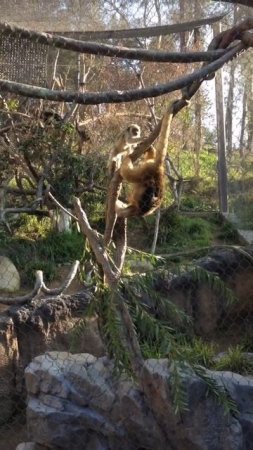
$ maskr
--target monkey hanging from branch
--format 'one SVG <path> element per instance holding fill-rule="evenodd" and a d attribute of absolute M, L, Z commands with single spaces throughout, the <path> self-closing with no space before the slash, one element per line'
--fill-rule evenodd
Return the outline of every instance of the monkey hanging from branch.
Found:
<path fill-rule="evenodd" d="M 150 214 L 158 208 L 162 200 L 163 192 L 163 182 L 164 170 L 163 165 L 166 154 L 169 135 L 172 118 L 175 113 L 175 102 L 172 102 L 156 130 L 145 140 L 137 138 L 140 142 L 132 144 L 129 149 L 128 141 L 125 134 L 121 138 L 121 146 L 119 140 L 111 153 L 111 157 L 109 161 L 109 176 L 110 180 L 108 188 L 106 206 L 106 224 L 104 236 L 104 242 L 106 246 L 110 244 L 114 234 L 114 228 L 116 223 L 122 228 L 120 233 L 126 237 L 126 218 L 133 216 L 141 216 Z M 132 187 L 132 192 L 129 197 L 129 203 L 128 205 L 118 200 L 124 178 L 130 185 L 130 190 Z M 145 152 L 148 152 L 136 167 L 132 164 L 140 158 Z M 159 132 L 156 148 L 151 148 L 156 138 Z M 125 243 L 121 248 L 126 248 Z M 138 135 L 140 134 L 140 129 Z"/>
<path fill-rule="evenodd" d="M 152 214 L 160 205 L 162 201 L 164 192 L 164 163 L 167 152 L 168 141 L 170 132 L 170 127 L 173 115 L 170 109 L 165 114 L 162 120 L 161 129 L 158 138 L 156 146 L 151 146 L 145 153 L 143 158 L 137 165 L 133 165 L 134 153 L 125 151 L 123 154 L 119 153 L 115 157 L 117 162 L 122 160 L 120 167 L 120 174 L 123 180 L 131 184 L 131 191 L 129 196 L 127 205 L 119 200 L 116 201 L 115 210 L 117 217 L 126 218 L 134 216 L 146 216 Z"/>

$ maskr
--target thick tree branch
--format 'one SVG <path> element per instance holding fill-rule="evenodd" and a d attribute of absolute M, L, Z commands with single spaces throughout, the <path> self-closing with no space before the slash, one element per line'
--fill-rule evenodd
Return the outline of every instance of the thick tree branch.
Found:
<path fill-rule="evenodd" d="M 92 105 L 104 103 L 117 103 L 137 101 L 150 97 L 157 97 L 177 90 L 182 89 L 195 81 L 199 81 L 205 78 L 219 69 L 226 63 L 236 56 L 244 49 L 244 45 L 240 43 L 230 49 L 222 56 L 215 61 L 196 71 L 191 74 L 164 84 L 153 86 L 148 88 L 123 91 L 107 91 L 99 93 L 93 92 L 87 93 L 81 93 L 70 91 L 55 90 L 18 83 L 13 82 L 6 80 L 0 80 L 0 90 L 4 92 L 8 92 L 17 94 L 28 97 L 44 99 L 49 101 L 68 102 L 74 102 L 79 104 Z"/>
<path fill-rule="evenodd" d="M 92 229 L 87 218 L 86 214 L 82 208 L 81 203 L 79 199 L 75 197 L 73 202 L 75 214 L 78 220 L 79 225 L 82 232 L 87 238 L 92 249 L 96 257 L 98 263 L 102 266 L 104 274 L 108 283 L 112 287 L 116 287 L 120 274 L 119 270 L 113 268 L 109 260 L 109 258 L 103 246 L 100 238 L 97 232 Z"/>
<path fill-rule="evenodd" d="M 253 7 L 253 0 L 221 0 L 226 3 L 239 4 L 244 5 L 249 7 Z M 221 1 L 219 0 L 212 0 L 215 1 Z"/>

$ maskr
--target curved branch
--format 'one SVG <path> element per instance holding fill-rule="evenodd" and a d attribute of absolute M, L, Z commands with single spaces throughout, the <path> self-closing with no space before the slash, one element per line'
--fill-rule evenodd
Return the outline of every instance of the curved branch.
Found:
<path fill-rule="evenodd" d="M 43 277 L 43 272 L 40 270 L 36 271 L 36 279 L 35 284 L 33 290 L 29 293 L 23 296 L 15 297 L 0 297 L 0 304 L 9 305 L 21 305 L 31 301 L 39 294 L 42 292 L 47 295 L 60 295 L 69 287 L 76 275 L 80 263 L 77 259 L 72 266 L 69 273 L 64 282 L 59 288 L 51 289 L 47 288 L 44 282 Z"/>
<path fill-rule="evenodd" d="M 80 263 L 77 259 L 73 264 L 68 275 L 67 275 L 66 279 L 60 287 L 52 289 L 46 287 L 45 283 L 43 283 L 42 288 L 42 290 L 45 294 L 50 295 L 58 295 L 64 292 L 70 285 L 74 279 L 77 273 Z"/>
<path fill-rule="evenodd" d="M 36 279 L 35 284 L 33 289 L 30 293 L 23 296 L 15 297 L 11 298 L 0 297 L 0 304 L 9 305 L 21 305 L 26 303 L 30 301 L 37 295 L 41 292 L 43 284 L 43 272 L 39 270 L 37 271 L 36 272 Z"/>
<path fill-rule="evenodd" d="M 55 90 L 13 82 L 6 80 L 0 80 L 0 91 L 14 93 L 19 95 L 34 98 L 45 99 L 50 101 L 67 102 L 74 102 L 78 104 L 92 105 L 104 103 L 117 103 L 137 101 L 150 97 L 157 97 L 177 90 L 182 89 L 195 81 L 199 81 L 205 78 L 219 69 L 225 64 L 245 49 L 244 44 L 240 43 L 225 51 L 227 52 L 215 61 L 202 68 L 195 71 L 191 74 L 164 84 L 154 86 L 147 88 L 122 91 L 107 91 L 99 93 L 94 92 L 86 93 L 75 92 L 71 91 Z"/>

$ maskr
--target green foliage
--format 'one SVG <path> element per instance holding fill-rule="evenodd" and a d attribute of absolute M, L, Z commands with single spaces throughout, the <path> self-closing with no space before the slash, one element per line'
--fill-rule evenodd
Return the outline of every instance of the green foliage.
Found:
<path fill-rule="evenodd" d="M 163 251 L 175 251 L 175 250 L 179 251 L 185 249 L 202 247 L 210 245 L 213 237 L 213 232 L 214 228 L 213 224 L 206 220 L 201 218 L 183 216 L 175 214 L 176 213 L 166 215 L 166 213 L 162 215 L 160 226 L 160 230 L 158 238 L 158 252 L 160 247 L 162 247 Z"/>
<path fill-rule="evenodd" d="M 44 127 L 39 126 L 38 122 L 33 122 L 30 127 L 25 127 L 18 146 L 17 151 L 31 162 L 35 170 L 39 173 L 44 170 L 46 174 L 47 182 L 53 187 L 55 196 L 63 205 L 67 206 L 70 204 L 72 196 L 78 192 L 79 195 L 86 194 L 89 196 L 93 180 L 97 187 L 93 193 L 93 200 L 95 204 L 99 200 L 104 197 L 104 192 L 100 187 L 106 185 L 106 172 L 105 170 L 107 162 L 104 154 L 98 151 L 90 153 L 84 155 L 77 153 L 76 131 L 72 123 L 56 123 L 50 124 L 46 123 Z"/>
<path fill-rule="evenodd" d="M 35 280 L 35 273 L 38 269 L 43 271 L 44 279 L 49 282 L 53 280 L 54 280 L 55 276 L 56 276 L 57 270 L 55 263 L 52 261 L 44 261 L 40 259 L 36 259 L 32 261 L 27 261 L 23 270 L 21 268 L 21 272 L 22 280 L 25 284 L 32 286 L 34 284 Z"/>
<path fill-rule="evenodd" d="M 194 370 L 196 374 L 204 381 L 208 388 L 207 395 L 211 395 L 219 405 L 221 405 L 226 415 L 231 414 L 237 414 L 238 410 L 235 401 L 231 397 L 225 386 L 220 383 L 212 376 L 210 376 L 204 367 L 198 365 L 194 365 Z"/>
<path fill-rule="evenodd" d="M 196 365 L 200 365 L 206 368 L 212 368 L 213 366 L 215 354 L 216 349 L 212 343 L 210 344 L 205 342 L 200 338 L 193 338 L 191 341 L 184 339 L 180 345 L 181 349 L 182 357 L 191 364 Z"/>
<path fill-rule="evenodd" d="M 183 382 L 184 380 L 183 376 L 185 369 L 189 371 L 189 367 L 181 361 L 175 359 L 170 362 L 170 374 L 169 385 L 171 389 L 174 408 L 175 414 L 180 414 L 188 410 L 187 393 Z"/>
<path fill-rule="evenodd" d="M 244 375 L 253 374 L 253 360 L 248 357 L 243 353 L 244 349 L 242 346 L 238 345 L 234 347 L 230 347 L 226 353 L 216 362 L 214 366 L 216 370 L 224 371 L 228 370 L 234 372 Z"/>
<path fill-rule="evenodd" d="M 115 375 L 119 375 L 124 372 L 132 377 L 133 373 L 129 353 L 126 346 L 126 341 L 124 333 L 124 327 L 121 320 L 119 312 L 119 304 L 122 300 L 121 293 L 117 290 L 111 291 L 105 288 L 100 283 L 100 288 L 97 292 L 96 298 L 91 303 L 89 311 L 89 315 L 97 315 L 99 318 L 100 331 L 106 345 L 108 351 L 111 358 L 113 358 Z"/>
<path fill-rule="evenodd" d="M 36 240 L 39 238 L 44 238 L 50 231 L 52 226 L 50 218 L 46 217 L 39 219 L 35 216 L 25 214 L 21 214 L 13 225 L 15 228 L 15 237 L 17 237 L 25 239 Z"/>

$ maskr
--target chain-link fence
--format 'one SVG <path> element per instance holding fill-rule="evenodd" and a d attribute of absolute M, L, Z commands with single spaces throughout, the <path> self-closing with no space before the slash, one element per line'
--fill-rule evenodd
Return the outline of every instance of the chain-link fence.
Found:
<path fill-rule="evenodd" d="M 227 167 L 229 211 L 234 227 L 218 212 L 218 177 L 214 85 L 196 94 L 190 106 L 174 119 L 165 174 L 170 189 L 165 190 L 161 216 L 128 220 L 128 246 L 120 285 L 113 284 L 117 275 L 117 264 L 112 263 L 116 247 L 103 247 L 106 160 L 118 130 L 125 128 L 125 121 L 138 120 L 146 133 L 156 126 L 166 104 L 163 97 L 125 105 L 85 105 L 74 115 L 77 104 L 68 102 L 56 111 L 43 109 L 39 103 L 23 101 L 11 91 L 1 96 L 1 129 L 0 244 L 0 450 L 101 450 L 166 450 L 253 450 L 253 302 L 253 249 L 248 243 L 251 239 L 252 65 L 252 54 L 250 50 L 225 69 Z M 63 93 L 76 87 L 80 94 L 105 90 L 140 88 L 167 81 L 168 73 L 178 79 L 184 71 L 175 64 L 150 62 L 149 66 L 123 61 L 115 56 L 104 59 L 52 48 L 16 33 L 16 38 L 4 25 L 0 46 L 1 76 L 11 81 L 50 87 Z M 217 15 L 220 9 L 198 2 L 122 2 L 40 2 L 26 0 L 26 13 L 16 0 L 2 3 L 4 20 L 36 30 L 73 34 L 109 28 L 146 27 L 172 18 L 177 23 L 200 19 L 211 12 Z M 211 27 L 206 34 L 195 24 L 192 29 L 171 35 L 132 36 L 131 47 L 185 51 L 200 49 L 201 39 L 208 45 L 211 38 Z M 51 232 L 55 207 L 76 222 L 76 213 L 69 212 L 73 195 L 80 195 L 97 234 L 87 234 L 93 253 L 80 234 L 81 219 L 77 230 L 68 222 L 68 233 Z M 240 6 L 222 20 L 225 30 L 247 16 L 249 9 Z M 114 42 L 121 47 L 125 40 L 119 30 Z M 27 212 L 38 219 L 29 220 L 21 215 Z M 104 151 L 91 153 L 90 147 Z M 85 122 L 77 125 L 78 116 Z M 154 247 L 156 255 L 149 253 Z"/>

